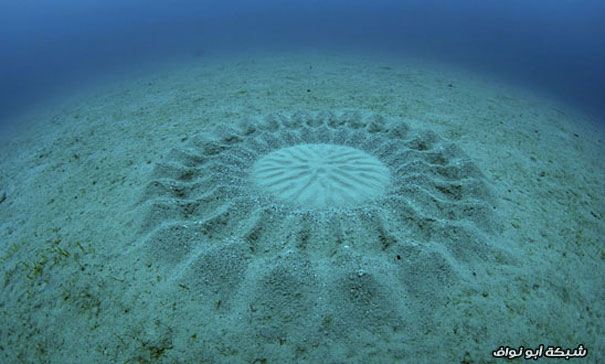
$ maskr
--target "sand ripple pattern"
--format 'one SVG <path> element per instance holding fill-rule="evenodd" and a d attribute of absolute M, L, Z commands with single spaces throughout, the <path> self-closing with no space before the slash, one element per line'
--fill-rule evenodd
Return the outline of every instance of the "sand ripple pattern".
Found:
<path fill-rule="evenodd" d="M 496 213 L 497 202 L 484 175 L 460 148 L 431 131 L 409 127 L 417 122 L 386 118 L 372 113 L 349 111 L 333 113 L 312 113 L 276 114 L 232 123 L 229 127 L 217 127 L 190 137 L 183 147 L 176 148 L 157 164 L 138 205 L 140 238 L 132 248 L 136 257 L 155 269 L 166 284 L 187 286 L 195 300 L 222 313 L 216 317 L 246 318 L 252 334 L 269 343 L 284 337 L 294 341 L 317 336 L 353 335 L 358 329 L 380 334 L 405 336 L 410 317 L 420 317 L 429 322 L 439 306 L 447 303 L 447 288 L 488 272 L 486 267 L 508 263 L 506 247 L 495 246 L 490 238 L 500 230 Z"/>

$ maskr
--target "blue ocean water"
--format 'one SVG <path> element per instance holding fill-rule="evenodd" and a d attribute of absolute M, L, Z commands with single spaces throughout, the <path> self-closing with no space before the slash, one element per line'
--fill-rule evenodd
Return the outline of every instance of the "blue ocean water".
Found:
<path fill-rule="evenodd" d="M 524 1 L 469 0 L 449 1 L 423 0 L 370 2 L 357 0 L 312 1 L 290 0 L 237 0 L 217 2 L 188 0 L 158 1 L 39 0 L 35 1 L 3 2 L 0 8 L 0 121 L 21 112 L 65 87 L 76 89 L 88 81 L 137 64 L 188 54 L 200 55 L 223 50 L 285 49 L 310 48 L 320 49 L 351 48 L 371 52 L 377 49 L 418 56 L 500 75 L 505 79 L 551 94 L 600 119 L 605 115 L 605 4 L 603 0 L 546 0 Z"/>

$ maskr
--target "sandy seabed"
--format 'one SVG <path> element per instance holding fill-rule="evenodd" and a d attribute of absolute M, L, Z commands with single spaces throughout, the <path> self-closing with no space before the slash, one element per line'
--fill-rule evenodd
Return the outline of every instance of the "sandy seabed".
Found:
<path fill-rule="evenodd" d="M 220 362 L 265 363 L 292 362 L 493 362 L 492 352 L 502 346 L 534 348 L 541 344 L 572 348 L 586 346 L 590 363 L 605 357 L 605 245 L 605 168 L 603 134 L 588 118 L 558 102 L 479 76 L 438 65 L 383 56 L 335 55 L 301 52 L 211 57 L 176 63 L 114 81 L 27 114 L 24 129 L 0 148 L 0 252 L 2 293 L 0 299 L 0 362 L 96 363 L 101 362 Z M 359 216 L 359 224 L 340 222 L 331 243 L 322 244 L 321 233 L 304 233 L 304 226 L 290 236 L 280 236 L 276 214 L 267 213 L 245 225 L 244 213 L 232 213 L 190 235 L 189 224 L 220 208 L 207 201 L 192 208 L 192 219 L 178 222 L 171 211 L 189 198 L 198 201 L 208 196 L 180 193 L 194 174 L 204 173 L 210 153 L 190 154 L 196 137 L 245 120 L 280 113 L 295 115 L 299 111 L 325 115 L 359 111 L 391 120 L 402 120 L 410 129 L 437 134 L 439 147 L 455 146 L 451 161 L 461 156 L 478 174 L 461 169 L 460 183 L 476 179 L 490 191 L 473 195 L 494 211 L 462 215 L 469 223 L 448 237 L 448 229 L 426 226 L 435 220 L 430 213 L 417 220 L 413 207 L 406 218 L 372 228 Z M 413 201 L 439 215 L 447 205 L 456 216 L 462 206 L 452 201 L 438 205 L 430 194 Z M 402 221 L 413 221 L 419 230 L 395 227 Z M 417 149 L 420 156 L 451 154 Z M 231 199 L 219 194 L 211 200 L 227 203 Z M 401 140 L 411 145 L 422 137 Z M 169 185 L 159 177 L 174 176 Z M 231 229 L 234 219 L 244 222 Z M 287 214 L 288 223 L 299 222 Z"/>

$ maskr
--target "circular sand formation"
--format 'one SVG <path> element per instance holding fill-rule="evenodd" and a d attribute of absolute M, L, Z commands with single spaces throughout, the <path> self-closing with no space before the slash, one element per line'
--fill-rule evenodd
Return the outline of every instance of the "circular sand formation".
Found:
<path fill-rule="evenodd" d="M 321 332 L 325 335 L 339 335 L 365 329 L 375 333 L 400 331 L 409 324 L 408 317 L 422 317 L 428 320 L 447 300 L 448 288 L 487 273 L 488 267 L 507 262 L 506 247 L 495 246 L 490 238 L 498 230 L 492 196 L 482 173 L 456 145 L 441 138 L 431 131 L 413 129 L 404 121 L 358 112 L 328 113 L 302 113 L 277 114 L 210 129 L 190 138 L 187 147 L 174 149 L 163 161 L 157 164 L 138 208 L 142 211 L 141 236 L 135 248 L 137 254 L 160 272 L 171 286 L 184 285 L 197 295 L 197 300 L 232 317 L 246 317 L 253 333 L 271 341 L 284 336 L 305 338 Z"/>
<path fill-rule="evenodd" d="M 345 146 L 330 144 L 302 144 L 279 149 L 257 160 L 252 169 L 251 173 L 255 183 L 269 193 L 285 201 L 290 201 L 306 207 L 315 208 L 321 208 L 333 206 L 352 206 L 382 195 L 389 183 L 390 177 L 389 171 L 380 161 L 361 150 Z"/>

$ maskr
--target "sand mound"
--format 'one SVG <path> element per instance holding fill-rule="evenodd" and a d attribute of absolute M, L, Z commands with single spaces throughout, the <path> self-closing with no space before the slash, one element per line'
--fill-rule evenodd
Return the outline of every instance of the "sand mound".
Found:
<path fill-rule="evenodd" d="M 507 248 L 491 246 L 489 236 L 498 230 L 494 201 L 483 175 L 459 148 L 430 131 L 414 130 L 402 120 L 389 120 L 375 114 L 356 112 L 330 113 L 302 113 L 276 115 L 241 122 L 237 127 L 220 127 L 192 137 L 188 148 L 175 149 L 157 165 L 137 208 L 144 216 L 136 249 L 171 282 L 185 285 L 201 295 L 200 304 L 216 305 L 227 314 L 247 317 L 261 336 L 273 340 L 284 334 L 284 330 L 304 336 L 309 331 L 322 330 L 334 334 L 352 329 L 351 325 L 376 333 L 403 328 L 409 310 L 427 313 L 441 302 L 447 286 L 475 275 L 487 265 L 501 263 Z"/>

